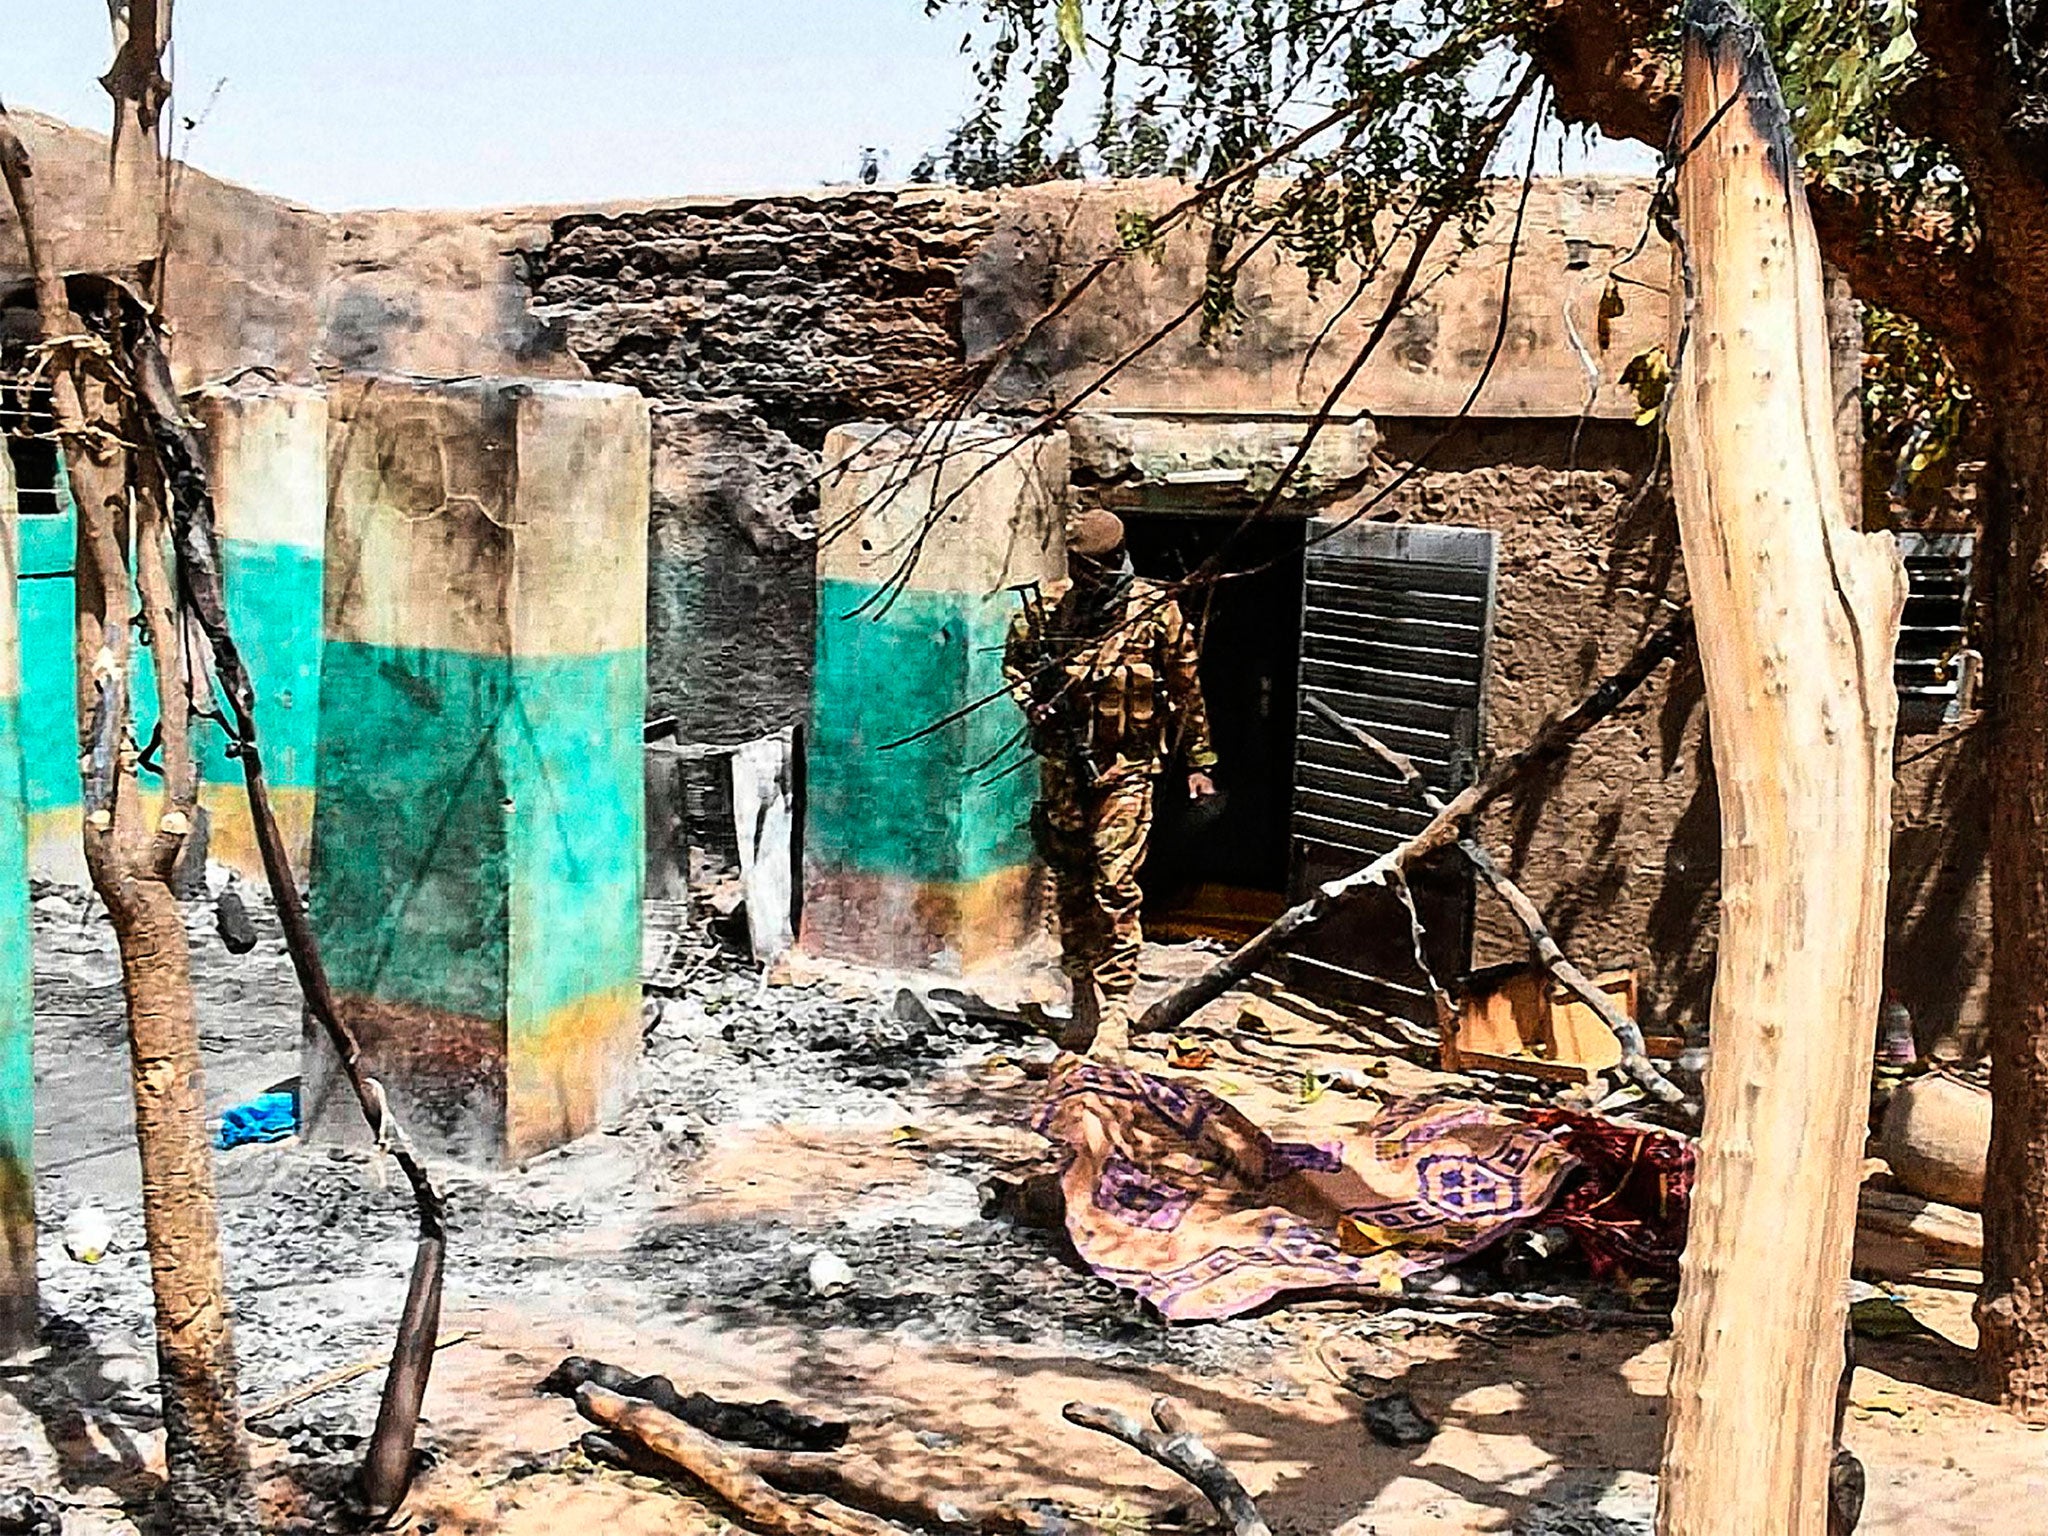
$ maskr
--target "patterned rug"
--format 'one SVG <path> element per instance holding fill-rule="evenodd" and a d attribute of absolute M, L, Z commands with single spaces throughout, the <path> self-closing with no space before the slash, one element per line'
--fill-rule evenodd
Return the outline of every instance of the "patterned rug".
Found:
<path fill-rule="evenodd" d="M 1362 1136 L 1320 1143 L 1277 1142 L 1236 1108 L 1199 1086 L 1073 1058 L 1062 1059 L 1034 1125 L 1060 1148 L 1067 1232 L 1093 1272 L 1143 1296 L 1172 1321 L 1214 1320 L 1243 1314 L 1289 1292 L 1382 1289 L 1404 1277 L 1462 1260 L 1544 1210 L 1579 1163 L 1550 1136 L 1477 1105 L 1436 1099 L 1389 1102 Z"/>

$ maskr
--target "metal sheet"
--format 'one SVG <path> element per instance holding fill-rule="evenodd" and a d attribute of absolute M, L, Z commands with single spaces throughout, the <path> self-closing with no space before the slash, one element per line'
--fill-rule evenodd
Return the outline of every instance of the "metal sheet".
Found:
<path fill-rule="evenodd" d="M 1293 826 L 1292 890 L 1297 900 L 1323 881 L 1352 872 L 1415 833 L 1427 820 L 1379 762 L 1308 709 L 1311 696 L 1413 759 L 1431 787 L 1447 797 L 1470 781 L 1482 748 L 1486 667 L 1493 619 L 1497 540 L 1490 529 L 1367 522 L 1347 528 L 1312 523 L 1305 576 Z M 1427 978 L 1414 959 L 1407 916 L 1393 896 L 1374 892 L 1337 917 L 1285 962 L 1286 981 L 1298 991 L 1361 1005 L 1432 1028 L 1436 1022 Z M 1471 872 L 1461 864 L 1442 861 L 1413 882 L 1431 969 L 1447 981 L 1469 964 L 1473 892 Z"/>

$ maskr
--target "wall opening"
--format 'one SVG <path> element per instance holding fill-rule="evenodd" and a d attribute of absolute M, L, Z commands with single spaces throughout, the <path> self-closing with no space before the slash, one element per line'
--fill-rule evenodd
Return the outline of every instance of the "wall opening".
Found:
<path fill-rule="evenodd" d="M 1196 589 L 1183 598 L 1184 611 L 1202 638 L 1202 682 L 1220 763 L 1215 773 L 1221 801 L 1195 808 L 1187 802 L 1179 763 L 1161 783 L 1153 844 L 1143 875 L 1148 932 L 1162 939 L 1247 936 L 1283 909 L 1287 884 L 1305 523 L 1290 518 L 1248 528 L 1233 541 L 1227 556 L 1229 570 L 1247 573 Z M 1141 575 L 1162 582 L 1189 575 L 1240 527 L 1235 516 L 1140 513 L 1126 517 L 1133 564 Z"/>
<path fill-rule="evenodd" d="M 61 469 L 50 388 L 46 382 L 31 386 L 11 379 L 0 390 L 0 437 L 4 437 L 14 472 L 19 514 L 24 518 L 61 516 L 66 509 L 61 484 Z"/>

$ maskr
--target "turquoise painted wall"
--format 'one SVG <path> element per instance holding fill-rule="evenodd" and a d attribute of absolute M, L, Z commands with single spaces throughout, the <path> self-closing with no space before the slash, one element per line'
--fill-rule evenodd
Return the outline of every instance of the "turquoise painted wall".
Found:
<path fill-rule="evenodd" d="M 31 966 L 25 781 L 18 700 L 0 693 L 0 1161 L 11 1160 L 26 1169 L 32 1163 L 34 1086 L 31 1059 Z M 10 685 L 11 680 L 0 678 L 0 689 Z"/>
<path fill-rule="evenodd" d="M 0 590 L 0 1353 L 33 1342 L 37 1329 L 34 1164 L 33 985 L 28 874 L 27 787 L 23 756 L 15 602 L 23 584 L 8 581 L 9 590 Z M 0 577 L 18 568 L 13 480 L 0 445 Z"/>
<path fill-rule="evenodd" d="M 512 926 L 509 1027 L 514 1037 L 583 997 L 621 987 L 638 988 L 641 957 L 640 917 L 645 858 L 643 723 L 645 719 L 647 667 L 644 651 L 514 660 L 514 692 L 512 728 L 499 732 L 504 779 L 516 809 L 507 853 Z M 575 945 L 558 941 L 575 934 Z"/>
<path fill-rule="evenodd" d="M 321 553 L 298 547 L 229 539 L 223 541 L 222 563 L 229 618 L 238 646 L 248 660 L 257 696 L 257 724 L 266 776 L 275 787 L 313 789 L 317 778 L 324 561 Z M 208 783 L 242 784 L 241 769 L 225 754 L 226 732 L 209 724 L 202 735 L 202 772 Z"/>
<path fill-rule="evenodd" d="M 874 590 L 855 582 L 828 579 L 820 584 L 813 721 L 807 748 L 806 855 L 823 866 L 931 883 L 967 883 L 1031 859 L 1029 817 L 1038 782 L 1020 733 L 1025 722 L 1015 704 L 1003 697 L 908 745 L 881 749 L 1002 688 L 1002 650 L 1017 601 L 1015 594 L 978 595 L 905 589 L 883 611 L 857 612 Z"/>
<path fill-rule="evenodd" d="M 488 1019 L 503 1017 L 507 959 L 507 795 L 496 738 L 511 711 L 511 663 L 505 658 L 329 641 L 324 651 L 321 695 L 327 748 L 318 763 L 313 914 L 333 983 L 343 990 Z"/>
<path fill-rule="evenodd" d="M 27 803 L 31 815 L 78 806 L 80 798 L 73 653 L 75 521 L 67 494 L 64 515 L 23 517 L 20 521 L 21 561 L 18 593 L 22 675 L 21 746 L 27 777 Z"/>
<path fill-rule="evenodd" d="M 583 996 L 637 981 L 640 953 L 638 913 L 644 855 L 641 726 L 645 704 L 645 653 L 515 658 L 329 641 L 324 660 L 326 743 L 317 774 L 315 918 L 337 988 L 486 1020 L 535 1021 Z"/>
<path fill-rule="evenodd" d="M 317 781 L 318 704 L 322 639 L 323 557 L 313 550 L 230 539 L 223 542 L 223 571 L 231 622 L 256 684 L 258 724 L 268 779 L 278 789 L 312 789 Z M 74 610 L 75 515 L 67 496 L 64 515 L 23 517 L 19 599 L 23 687 L 21 732 L 31 815 L 63 810 L 79 805 L 73 640 Z M 227 734 L 221 726 L 203 722 L 200 733 L 202 773 L 207 782 L 235 786 L 243 782 L 239 767 L 226 755 Z M 137 665 L 135 717 L 137 740 L 148 740 L 157 710 L 152 668 Z"/>

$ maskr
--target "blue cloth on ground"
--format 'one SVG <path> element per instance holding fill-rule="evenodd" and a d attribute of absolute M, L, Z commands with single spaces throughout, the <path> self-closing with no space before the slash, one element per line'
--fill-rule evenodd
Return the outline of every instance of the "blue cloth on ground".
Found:
<path fill-rule="evenodd" d="M 290 1092 L 269 1092 L 227 1110 L 223 1115 L 214 1139 L 215 1148 L 223 1151 L 247 1144 L 274 1142 L 298 1134 L 296 1096 Z"/>

